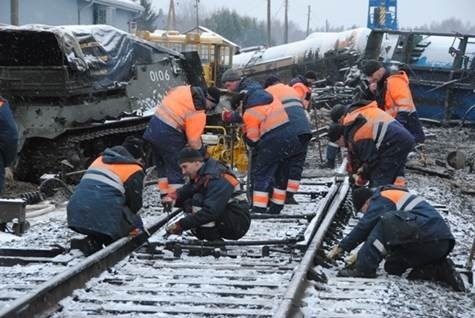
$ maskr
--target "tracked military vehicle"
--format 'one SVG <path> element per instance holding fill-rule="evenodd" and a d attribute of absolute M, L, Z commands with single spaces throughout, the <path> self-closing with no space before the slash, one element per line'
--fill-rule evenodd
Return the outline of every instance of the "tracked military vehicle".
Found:
<path fill-rule="evenodd" d="M 147 124 L 155 106 L 160 103 L 168 88 L 185 83 L 200 84 L 201 78 L 192 68 L 183 55 L 106 25 L 80 26 L 55 26 L 29 25 L 20 27 L 0 27 L 0 94 L 10 101 L 17 123 L 21 139 L 19 157 L 15 170 L 18 179 L 35 181 L 44 173 L 58 172 L 62 164 L 79 169 L 84 168 L 104 148 L 121 142 L 127 134 L 141 135 Z"/>

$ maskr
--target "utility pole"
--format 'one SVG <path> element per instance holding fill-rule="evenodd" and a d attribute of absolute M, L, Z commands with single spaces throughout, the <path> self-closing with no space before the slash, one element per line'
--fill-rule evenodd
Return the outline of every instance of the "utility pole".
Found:
<path fill-rule="evenodd" d="M 271 45 L 271 0 L 267 0 L 267 46 L 270 47 Z"/>
<path fill-rule="evenodd" d="M 310 32 L 310 19 L 311 9 L 311 5 L 308 5 L 307 21 L 307 25 L 306 36 L 308 36 Z"/>
<path fill-rule="evenodd" d="M 10 23 L 13 25 L 19 25 L 19 0 L 12 0 L 10 1 L 11 13 L 11 19 Z"/>
<path fill-rule="evenodd" d="M 285 7 L 284 24 L 284 43 L 288 43 L 288 0 L 285 0 Z"/>
<path fill-rule="evenodd" d="M 176 30 L 176 20 L 175 7 L 174 0 L 170 0 L 169 8 L 168 13 L 167 26 L 168 30 Z"/>
<path fill-rule="evenodd" d="M 199 0 L 195 0 L 196 14 L 196 26 L 198 32 L 199 30 Z"/>

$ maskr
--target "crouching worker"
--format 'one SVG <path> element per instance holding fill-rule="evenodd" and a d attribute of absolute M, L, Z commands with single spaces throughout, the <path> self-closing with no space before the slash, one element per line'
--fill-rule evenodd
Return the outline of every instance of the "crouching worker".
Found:
<path fill-rule="evenodd" d="M 86 234 L 87 238 L 81 242 L 80 240 L 74 242 L 77 246 L 87 255 L 124 236 L 138 234 L 139 230 L 143 230 L 143 224 L 141 218 L 136 214 L 142 206 L 142 196 L 144 173 L 142 165 L 139 161 L 143 156 L 143 141 L 135 137 L 128 136 L 122 145 L 107 148 L 88 168 L 74 192 L 67 206 L 67 220 L 69 228 L 79 233 Z"/>
<path fill-rule="evenodd" d="M 239 200 L 234 192 L 239 189 L 239 182 L 231 172 L 222 164 L 211 158 L 205 161 L 199 151 L 188 147 L 181 150 L 179 154 L 179 164 L 183 174 L 191 180 L 175 192 L 163 198 L 164 204 L 170 204 L 182 207 L 187 215 L 166 228 L 167 233 L 178 235 L 187 230 L 191 230 L 198 239 L 212 240 L 227 239 L 237 240 L 246 234 L 250 225 L 249 205 L 245 199 Z"/>
<path fill-rule="evenodd" d="M 455 269 L 453 262 L 446 256 L 452 251 L 455 241 L 450 229 L 436 209 L 422 198 L 412 194 L 405 188 L 390 185 L 378 188 L 375 192 L 366 188 L 359 188 L 353 192 L 353 202 L 355 209 L 365 214 L 352 231 L 326 256 L 333 260 L 345 251 L 349 252 L 363 242 L 365 242 L 358 252 L 355 263 L 351 266 L 339 271 L 338 276 L 347 277 L 376 277 L 376 271 L 381 261 L 385 259 L 384 269 L 387 273 L 401 276 L 407 269 L 412 268 L 407 279 L 419 279 L 439 281 L 447 284 L 457 291 L 464 291 L 463 281 Z"/>

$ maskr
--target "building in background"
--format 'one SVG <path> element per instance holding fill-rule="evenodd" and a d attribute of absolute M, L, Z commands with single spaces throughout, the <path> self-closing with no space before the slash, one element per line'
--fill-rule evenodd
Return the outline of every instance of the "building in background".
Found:
<path fill-rule="evenodd" d="M 11 7 L 12 3 L 17 3 L 18 9 L 18 25 L 31 24 L 63 25 L 78 24 L 107 24 L 126 31 L 129 31 L 129 26 L 144 10 L 139 0 L 40 0 L 2 0 L 0 3 L 0 24 L 11 24 Z"/>

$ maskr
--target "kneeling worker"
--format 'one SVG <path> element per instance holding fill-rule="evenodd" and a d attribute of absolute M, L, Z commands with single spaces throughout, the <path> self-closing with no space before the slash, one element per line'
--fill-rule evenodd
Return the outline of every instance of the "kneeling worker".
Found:
<path fill-rule="evenodd" d="M 182 207 L 187 215 L 166 228 L 167 233 L 178 235 L 187 230 L 191 230 L 198 239 L 214 240 L 225 239 L 237 240 L 245 235 L 250 225 L 249 205 L 245 199 L 239 201 L 234 192 L 239 188 L 239 182 L 231 172 L 223 165 L 214 159 L 210 158 L 205 161 L 199 151 L 186 147 L 180 151 L 178 162 L 183 174 L 189 178 L 189 182 L 175 192 L 168 194 L 163 200 L 164 204 L 170 204 Z"/>
<path fill-rule="evenodd" d="M 464 291 L 464 284 L 453 263 L 447 256 L 452 251 L 455 241 L 450 229 L 436 209 L 422 198 L 412 194 L 405 188 L 390 185 L 378 188 L 375 192 L 366 188 L 359 188 L 353 192 L 353 203 L 356 210 L 362 211 L 364 215 L 350 233 L 336 246 L 327 255 L 329 259 L 334 259 L 345 251 L 349 252 L 363 242 L 365 242 L 358 252 L 354 265 L 339 271 L 338 276 L 347 277 L 376 277 L 376 271 L 380 262 L 385 258 L 384 268 L 387 273 L 401 276 L 407 269 L 412 268 L 407 279 L 419 279 L 440 281 L 449 285 L 456 291 Z"/>
<path fill-rule="evenodd" d="M 85 173 L 70 199 L 67 208 L 67 221 L 70 228 L 77 232 L 88 235 L 84 243 L 79 247 L 85 254 L 89 254 L 114 241 L 138 229 L 143 229 L 142 219 L 136 214 L 142 206 L 142 196 L 144 173 L 142 165 L 138 160 L 143 157 L 143 140 L 131 136 L 126 138 L 122 145 L 108 148 L 93 162 Z"/>

